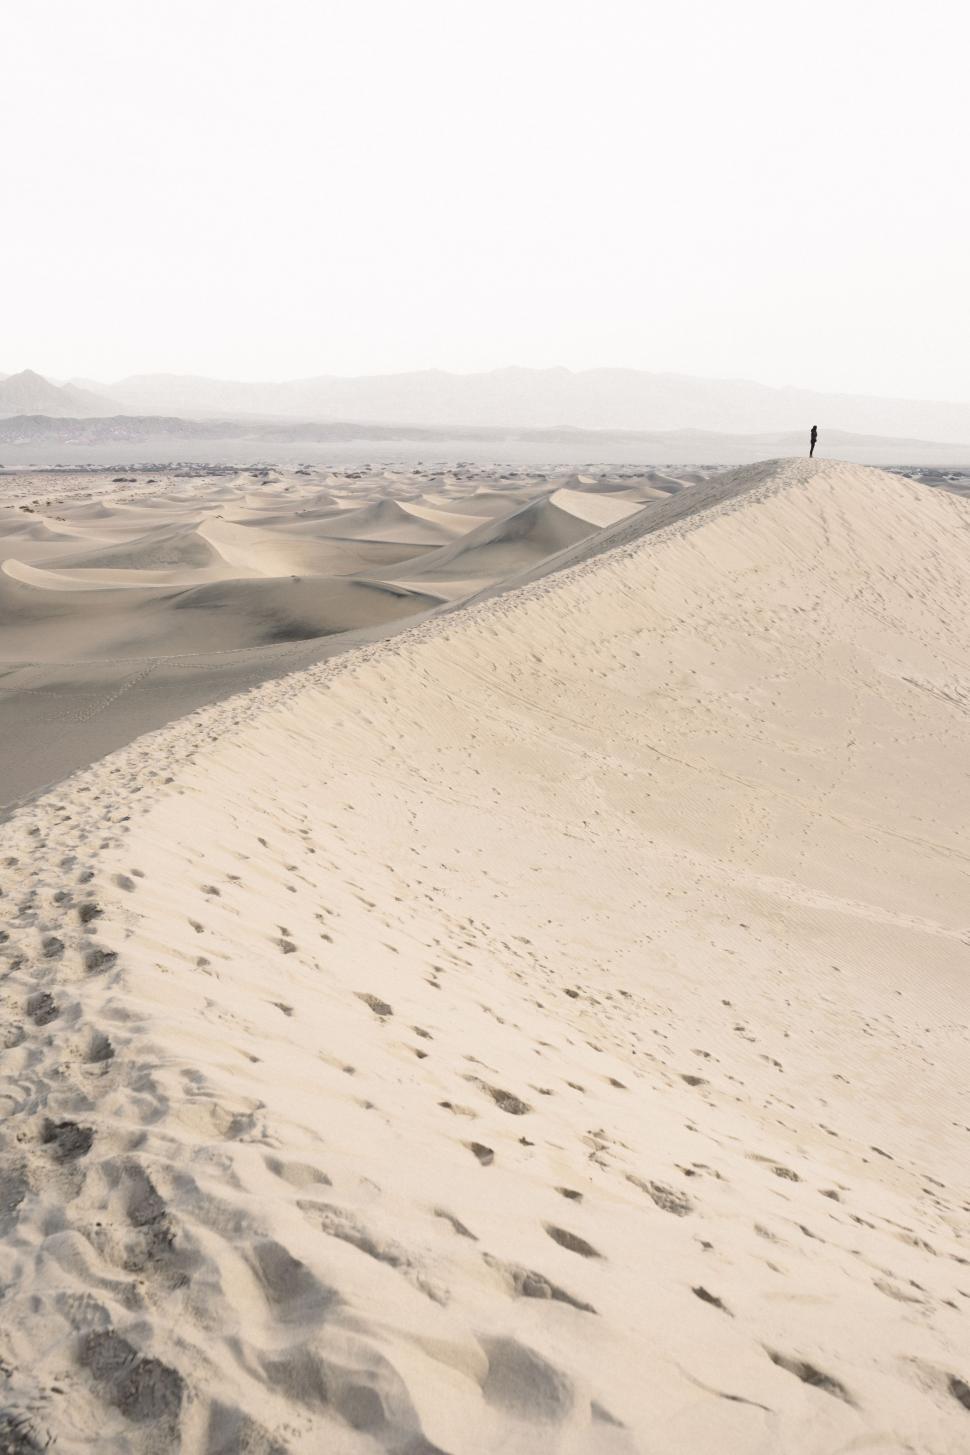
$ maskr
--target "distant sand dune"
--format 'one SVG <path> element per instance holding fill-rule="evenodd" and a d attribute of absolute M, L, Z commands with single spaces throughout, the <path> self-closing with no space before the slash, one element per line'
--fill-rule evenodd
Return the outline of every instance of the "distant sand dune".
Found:
<path fill-rule="evenodd" d="M 39 542 L 57 542 L 61 543 L 75 539 L 69 532 L 50 524 L 45 520 L 8 516 L 0 521 L 0 538 L 8 540 Z"/>
<path fill-rule="evenodd" d="M 487 512 L 477 515 L 442 506 L 437 506 L 421 501 L 409 500 L 401 503 L 401 508 L 406 514 L 429 523 L 444 533 L 446 537 L 456 538 L 487 522 L 493 517 Z M 511 507 L 512 502 L 506 502 L 506 514 Z"/>
<path fill-rule="evenodd" d="M 514 572 L 522 570 L 594 533 L 597 525 L 548 499 L 541 499 L 519 508 L 506 516 L 479 526 L 456 542 L 408 562 L 403 576 L 410 582 L 443 580 L 468 582 L 465 593 L 483 580 L 497 581 Z M 588 510 L 597 513 L 595 504 L 591 502 Z"/>
<path fill-rule="evenodd" d="M 93 661 L 109 656 L 148 658 L 237 649 L 332 635 L 410 617 L 440 604 L 441 596 L 375 583 L 316 577 L 282 578 L 233 578 L 174 588 L 168 582 L 135 586 L 109 581 L 79 582 L 81 572 L 68 576 L 8 561 L 0 569 L 0 612 L 11 624 L 4 629 L 4 645 L 11 655 L 37 661 Z"/>
<path fill-rule="evenodd" d="M 480 489 L 464 498 L 458 498 L 429 491 L 425 498 L 430 505 L 440 505 L 446 508 L 451 514 L 493 518 L 507 514 L 518 505 L 528 503 L 528 493 L 521 491 L 493 491 Z"/>
<path fill-rule="evenodd" d="M 549 496 L 550 504 L 590 524 L 598 527 L 610 525 L 633 514 L 637 510 L 639 502 L 614 494 L 596 493 L 561 487 Z"/>
<path fill-rule="evenodd" d="M 969 503 L 877 471 L 797 460 L 744 469 L 676 495 L 577 545 L 572 568 L 198 712 L 130 745 L 21 811 L 0 830 L 5 921 L 0 1146 L 3 1400 L 22 1452 L 54 1438 L 58 1452 L 409 1455 L 801 1455 L 870 1450 L 965 1455 L 970 1430 L 967 923 L 970 805 Z M 269 593 L 276 583 L 250 579 L 186 593 L 217 611 L 220 592 Z"/>
<path fill-rule="evenodd" d="M 349 575 L 406 560 L 422 551 L 420 545 L 363 539 L 321 536 L 307 530 L 302 535 L 290 534 L 284 530 L 265 531 L 220 520 L 208 520 L 199 532 L 229 565 L 243 571 L 269 576 L 316 575 Z"/>
<path fill-rule="evenodd" d="M 7 747 L 0 760 L 0 803 L 17 799 L 148 729 L 213 700 L 397 629 L 408 617 L 459 604 L 468 596 L 551 560 L 565 540 L 577 542 L 635 505 L 646 476 L 634 469 L 504 475 L 499 469 L 393 470 L 380 466 L 325 473 L 307 468 L 233 470 L 222 467 L 212 473 L 191 469 L 0 475 L 0 735 Z M 433 568 L 430 579 L 407 580 L 412 560 Z M 567 487 L 559 505 L 549 503 L 560 486 Z M 433 553 L 456 547 L 458 554 L 436 559 Z M 593 494 L 602 485 L 616 494 Z"/>
<path fill-rule="evenodd" d="M 368 582 L 302 576 L 291 580 L 264 579 L 235 580 L 196 586 L 171 599 L 175 613 L 202 614 L 205 619 L 205 641 L 227 649 L 263 641 L 289 641 L 343 632 L 361 627 L 370 627 L 423 612 L 437 605 L 441 599 L 429 593 L 414 592 Z M 202 638 L 202 625 L 191 624 L 185 632 L 195 646 Z M 166 614 L 166 628 L 172 628 L 177 618 Z"/>
<path fill-rule="evenodd" d="M 204 569 L 219 562 L 220 554 L 194 525 L 157 525 L 146 533 L 115 544 L 105 545 L 58 561 L 59 568 L 106 569 L 141 571 Z"/>
<path fill-rule="evenodd" d="M 360 540 L 390 541 L 401 544 L 434 544 L 450 539 L 450 533 L 430 519 L 423 519 L 407 510 L 405 506 L 392 499 L 386 499 L 379 502 L 346 512 L 320 524 L 319 535 Z"/>
<path fill-rule="evenodd" d="M 0 573 L 12 580 L 42 592 L 75 592 L 98 591 L 108 587 L 138 589 L 151 586 L 167 587 L 178 579 L 178 571 L 75 567 L 59 560 L 54 566 L 37 566 L 15 558 L 8 558 L 0 564 Z M 26 597 L 18 603 L 11 597 L 6 604 L 9 619 L 4 630 L 15 634 L 32 613 Z M 204 578 L 205 570 L 195 567 L 188 573 L 193 581 Z"/>

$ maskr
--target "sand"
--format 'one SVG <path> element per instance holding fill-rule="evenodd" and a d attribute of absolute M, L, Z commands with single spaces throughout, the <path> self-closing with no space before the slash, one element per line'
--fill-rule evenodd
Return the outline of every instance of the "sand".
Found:
<path fill-rule="evenodd" d="M 0 1396 L 9 1448 L 77 1450 L 447 1455 L 828 1455 L 837 1450 L 963 1455 L 970 1445 L 967 1029 L 970 701 L 968 502 L 871 469 L 804 461 L 771 463 L 698 484 L 578 545 L 564 569 L 205 709 L 132 743 L 19 812 L 0 831 L 6 925 L 0 1143 Z"/>
<path fill-rule="evenodd" d="M 390 469 L 373 466 L 357 469 L 197 469 L 0 474 L 0 734 L 8 746 L 0 761 L 0 812 L 146 731 L 220 698 L 394 632 L 414 619 L 456 604 L 619 522 L 654 499 L 667 499 L 697 476 L 599 468 L 581 477 L 570 471 L 511 472 L 492 467 Z"/>

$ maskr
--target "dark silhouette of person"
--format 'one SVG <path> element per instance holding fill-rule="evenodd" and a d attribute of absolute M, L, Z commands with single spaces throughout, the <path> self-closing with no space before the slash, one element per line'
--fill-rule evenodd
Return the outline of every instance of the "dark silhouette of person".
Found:
<path fill-rule="evenodd" d="M 810 440 L 810 458 L 813 456 L 818 436 L 818 429 L 816 424 L 811 427 Z"/>

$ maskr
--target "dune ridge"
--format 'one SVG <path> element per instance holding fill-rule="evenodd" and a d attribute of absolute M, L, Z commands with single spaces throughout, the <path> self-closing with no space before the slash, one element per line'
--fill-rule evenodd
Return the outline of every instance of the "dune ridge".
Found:
<path fill-rule="evenodd" d="M 776 461 L 701 483 L 577 543 L 563 570 L 179 720 L 84 771 L 0 828 L 8 936 L 0 1142 L 4 1404 L 38 1448 L 150 1451 L 448 1455 L 624 1455 L 651 1451 L 802 1455 L 861 1447 L 963 1455 L 970 1432 L 966 1048 L 970 654 L 966 501 L 863 467 Z"/>
<path fill-rule="evenodd" d="M 655 472 L 597 467 L 585 474 L 476 466 L 396 468 L 371 465 L 355 469 L 190 467 L 135 472 L 43 472 L 0 476 L 0 735 L 8 746 L 0 761 L 0 811 L 146 731 L 222 697 L 399 629 L 404 622 L 455 604 L 557 554 L 562 543 L 581 541 L 653 499 Z M 663 492 L 675 492 L 699 475 L 665 476 Z"/>

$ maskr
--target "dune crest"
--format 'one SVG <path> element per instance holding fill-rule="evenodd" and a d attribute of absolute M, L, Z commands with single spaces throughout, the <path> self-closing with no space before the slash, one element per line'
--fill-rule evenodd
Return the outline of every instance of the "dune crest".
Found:
<path fill-rule="evenodd" d="M 655 1450 L 789 1455 L 863 1447 L 963 1455 L 970 1437 L 970 1247 L 966 1219 L 970 660 L 968 502 L 862 466 L 776 461 L 697 484 L 572 545 L 565 570 L 174 722 L 76 776 L 0 828 L 7 925 L 0 1157 L 4 1404 L 38 1443 L 55 1435 L 59 1452 L 292 1452 L 296 1455 L 628 1455 Z"/>

